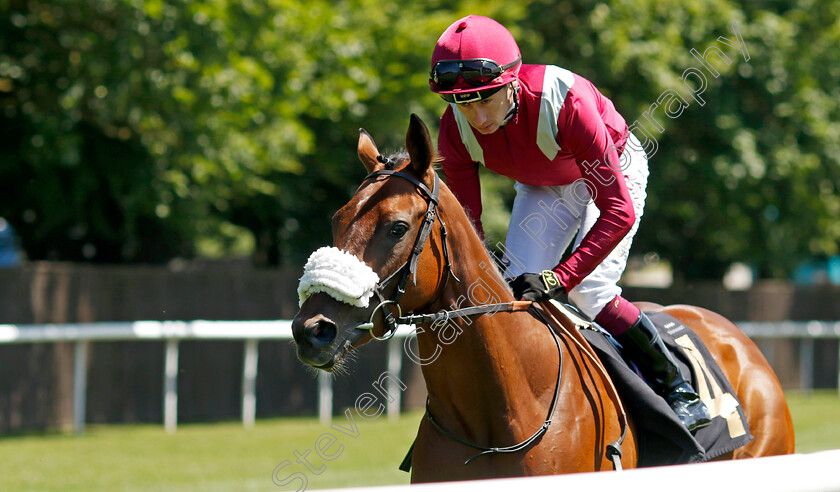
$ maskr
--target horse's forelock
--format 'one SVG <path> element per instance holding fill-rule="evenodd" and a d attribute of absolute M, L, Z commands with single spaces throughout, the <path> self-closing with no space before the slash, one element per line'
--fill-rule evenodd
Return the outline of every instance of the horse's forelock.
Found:
<path fill-rule="evenodd" d="M 384 158 L 386 170 L 393 170 L 403 164 L 407 162 L 410 158 L 408 152 L 403 147 L 397 151 L 388 155 Z"/>

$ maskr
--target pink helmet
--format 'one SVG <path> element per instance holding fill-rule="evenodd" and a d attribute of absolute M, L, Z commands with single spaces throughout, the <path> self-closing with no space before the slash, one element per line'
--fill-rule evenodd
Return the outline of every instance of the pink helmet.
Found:
<path fill-rule="evenodd" d="M 470 102 L 488 97 L 500 88 L 517 78 L 521 65 L 521 55 L 517 44 L 510 32 L 503 26 L 494 20 L 483 16 L 470 15 L 456 21 L 445 30 L 436 43 L 431 60 L 430 87 L 433 92 L 440 94 L 449 102 Z"/>

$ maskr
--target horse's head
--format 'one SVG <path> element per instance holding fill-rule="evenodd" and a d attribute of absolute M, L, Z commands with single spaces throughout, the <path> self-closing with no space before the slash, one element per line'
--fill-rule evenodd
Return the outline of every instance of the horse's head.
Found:
<path fill-rule="evenodd" d="M 434 225 L 441 222 L 436 212 L 440 182 L 432 166 L 434 152 L 428 129 L 418 116 L 412 115 L 406 138 L 406 152 L 390 159 L 381 156 L 370 136 L 361 129 L 357 153 L 369 173 L 350 201 L 332 217 L 333 247 L 320 249 L 312 255 L 306 265 L 299 289 L 302 304 L 292 326 L 298 356 L 305 364 L 328 371 L 336 370 L 350 351 L 372 339 L 391 336 L 396 328 L 393 317 L 428 304 L 439 290 L 449 272 L 444 273 L 445 240 Z"/>

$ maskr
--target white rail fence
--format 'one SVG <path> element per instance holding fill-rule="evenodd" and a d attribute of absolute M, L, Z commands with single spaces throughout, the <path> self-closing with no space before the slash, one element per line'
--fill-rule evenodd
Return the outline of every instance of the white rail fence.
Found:
<path fill-rule="evenodd" d="M 765 356 L 772 365 L 774 357 L 773 345 L 765 342 L 775 339 L 799 339 L 799 366 L 800 388 L 807 389 L 814 388 L 814 356 L 815 344 L 818 340 L 831 339 L 840 339 L 840 321 L 782 321 L 780 322 L 742 322 L 736 323 L 741 330 L 758 344 Z M 837 380 L 838 386 L 838 393 L 840 393 L 840 345 L 837 354 L 838 368 Z"/>
<path fill-rule="evenodd" d="M 152 321 L 17 325 L 0 324 L 0 344 L 13 344 L 71 342 L 75 343 L 73 388 L 74 432 L 84 432 L 85 422 L 87 383 L 87 363 L 89 343 L 98 341 L 163 340 L 165 345 L 163 393 L 164 427 L 169 432 L 174 432 L 177 426 L 179 342 L 183 340 L 244 340 L 242 380 L 241 418 L 245 427 L 253 427 L 256 411 L 256 382 L 258 362 L 258 344 L 260 340 L 292 340 L 291 320 L 259 321 L 196 321 Z M 840 322 L 809 321 L 805 322 L 745 322 L 737 324 L 748 336 L 759 341 L 780 338 L 802 339 L 800 347 L 800 375 L 803 388 L 811 388 L 813 381 L 813 353 L 815 340 L 831 338 L 840 339 Z M 389 374 L 400 377 L 404 339 L 414 333 L 411 326 L 401 326 L 396 335 L 388 341 L 387 365 Z M 318 412 L 321 422 L 329 423 L 333 412 L 332 375 L 321 372 L 318 379 Z M 390 419 L 399 415 L 401 392 L 397 382 L 388 377 L 388 399 L 387 412 Z M 838 392 L 840 392 L 840 362 L 838 362 Z"/>

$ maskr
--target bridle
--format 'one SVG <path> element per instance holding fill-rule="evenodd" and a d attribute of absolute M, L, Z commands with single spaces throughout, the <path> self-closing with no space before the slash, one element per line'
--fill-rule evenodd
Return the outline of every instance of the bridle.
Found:
<path fill-rule="evenodd" d="M 416 274 L 419 257 L 431 232 L 435 219 L 439 220 L 445 266 L 443 285 L 435 299 L 440 298 L 450 276 L 460 282 L 453 272 L 448 249 L 446 225 L 437 213 L 437 207 L 439 203 L 440 180 L 437 173 L 433 173 L 433 186 L 431 190 L 422 182 L 413 176 L 394 170 L 383 169 L 369 173 L 362 181 L 381 176 L 395 176 L 411 182 L 428 198 L 428 205 L 412 249 L 405 263 L 373 288 L 380 302 L 372 311 L 369 322 L 359 325 L 356 329 L 369 330 L 372 338 L 382 341 L 387 340 L 394 336 L 398 323 L 409 325 L 414 324 L 433 323 L 441 319 L 451 319 L 502 311 L 513 312 L 529 310 L 533 304 L 529 301 L 517 301 L 505 303 L 486 304 L 453 310 L 434 313 L 403 316 L 399 301 L 404 292 L 408 277 L 412 275 L 416 286 Z M 546 419 L 540 428 L 529 437 L 514 445 L 502 447 L 491 447 L 474 444 L 459 437 L 443 428 L 432 415 L 426 402 L 426 417 L 432 425 L 448 438 L 479 451 L 479 453 L 466 460 L 465 465 L 478 457 L 498 453 L 513 453 L 523 450 L 541 438 L 550 425 L 560 394 L 563 366 L 563 353 L 558 335 L 549 328 L 558 350 L 559 363 L 556 386 Z M 624 419 L 622 434 L 619 440 L 607 445 L 607 454 L 613 462 L 616 469 L 620 469 L 621 445 L 626 433 L 626 416 L 622 415 Z M 373 331 L 375 316 L 381 309 L 386 330 L 382 337 L 376 336 Z M 383 291 L 394 279 L 399 279 L 390 299 L 386 298 Z M 395 317 L 391 311 L 384 308 L 389 305 L 393 305 L 399 314 Z M 379 155 L 376 160 L 386 165 L 390 160 Z M 405 470 L 405 461 L 400 468 Z"/>
<path fill-rule="evenodd" d="M 380 302 L 371 313 L 369 322 L 358 325 L 357 329 L 368 330 L 375 340 L 384 341 L 393 337 L 399 324 L 407 325 L 431 323 L 444 319 L 460 318 L 488 313 L 526 311 L 531 305 L 531 301 L 518 301 L 502 303 L 483 304 L 454 310 L 447 310 L 426 314 L 410 314 L 403 316 L 399 301 L 405 290 L 407 279 L 412 276 L 416 286 L 416 273 L 419 257 L 431 232 L 434 223 L 436 219 L 440 222 L 440 229 L 444 262 L 443 284 L 434 299 L 440 299 L 450 276 L 460 283 L 452 268 L 448 246 L 446 225 L 437 212 L 439 201 L 440 180 L 436 172 L 431 190 L 417 178 L 402 172 L 390 170 L 378 170 L 367 175 L 363 181 L 380 176 L 394 176 L 407 180 L 416 186 L 428 198 L 428 205 L 412 249 L 405 263 L 374 287 L 374 292 Z M 381 309 L 386 330 L 381 337 L 373 333 L 374 319 Z M 397 285 L 390 298 L 386 298 L 384 292 L 386 287 L 398 278 Z M 390 310 L 384 308 L 389 305 L 395 306 L 397 313 L 396 318 Z M 378 156 L 379 162 L 388 162 L 384 157 Z"/>
<path fill-rule="evenodd" d="M 433 173 L 434 179 L 431 191 L 423 182 L 408 174 L 397 171 L 383 169 L 372 172 L 365 177 L 363 181 L 380 176 L 395 176 L 409 181 L 423 193 L 428 200 L 428 204 L 416 238 L 409 256 L 403 265 L 375 286 L 374 292 L 380 302 L 372 311 L 369 322 L 358 326 L 357 328 L 370 330 L 370 334 L 374 339 L 382 341 L 390 338 L 395 334 L 398 323 L 411 325 L 413 317 L 403 317 L 399 301 L 405 291 L 405 286 L 410 275 L 416 285 L 417 267 L 420 255 L 431 232 L 435 219 L 439 220 L 445 266 L 444 284 L 441 288 L 438 297 L 442 294 L 443 289 L 450 276 L 459 281 L 452 271 L 447 239 L 446 225 L 437 213 L 437 207 L 439 199 L 440 181 L 437 173 Z M 386 330 L 382 337 L 375 335 L 373 331 L 374 318 L 381 309 Z M 398 278 L 397 286 L 392 293 L 390 298 L 386 298 L 384 291 L 386 287 Z M 395 317 L 391 311 L 384 308 L 389 305 L 394 306 L 399 314 Z M 381 162 L 389 162 L 381 155 L 376 158 Z"/>

